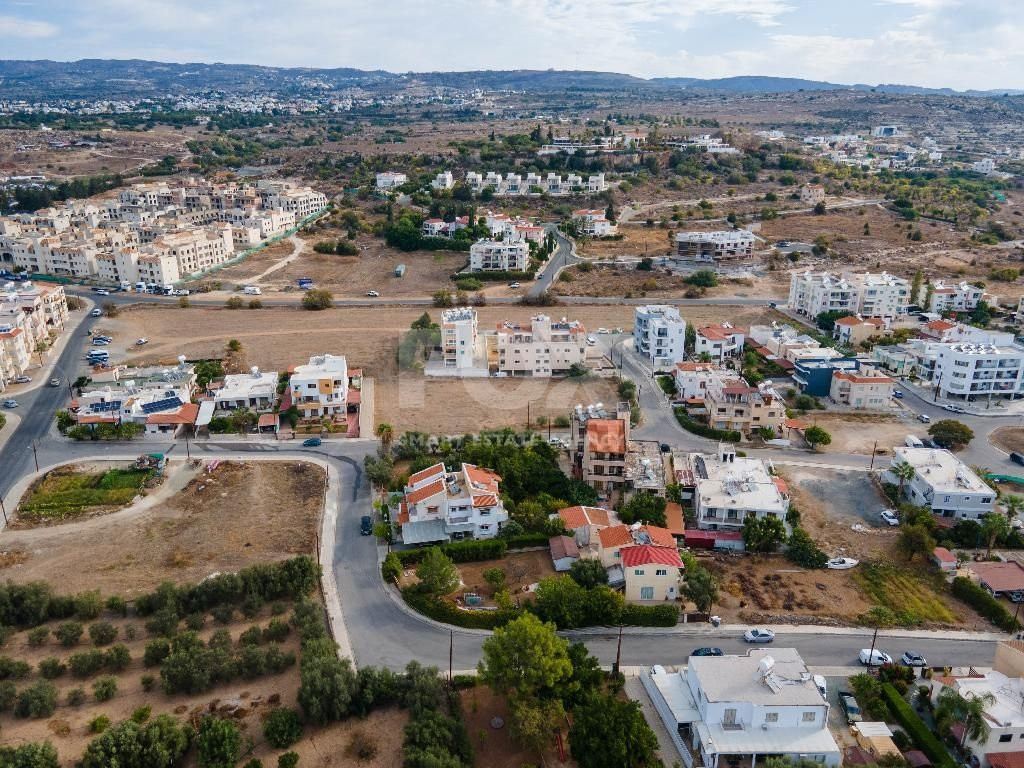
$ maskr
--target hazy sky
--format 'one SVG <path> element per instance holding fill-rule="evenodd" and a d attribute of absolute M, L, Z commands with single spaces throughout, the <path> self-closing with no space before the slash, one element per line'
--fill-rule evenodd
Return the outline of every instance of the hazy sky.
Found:
<path fill-rule="evenodd" d="M 544 68 L 616 71 L 637 75 L 717 77 L 750 74 L 802 77 L 848 83 L 898 83 L 957 88 L 1024 88 L 1024 0 L 275 0 L 0 0 L 0 57 L 21 59 L 136 58 L 182 62 L 200 61 L 324 67 L 342 66 L 397 71 Z"/>

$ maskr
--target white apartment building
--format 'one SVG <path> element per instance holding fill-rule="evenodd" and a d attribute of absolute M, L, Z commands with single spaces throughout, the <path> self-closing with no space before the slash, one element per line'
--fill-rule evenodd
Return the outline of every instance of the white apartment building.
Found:
<path fill-rule="evenodd" d="M 991 344 L 966 342 L 934 345 L 936 355 L 933 377 L 939 396 L 974 401 L 980 399 L 990 400 L 994 397 L 1014 399 L 1024 395 L 1024 348 L 1016 346 L 999 346 Z"/>
<path fill-rule="evenodd" d="M 742 356 L 744 347 L 745 335 L 745 330 L 726 323 L 717 325 L 701 327 L 695 330 L 696 337 L 694 353 L 699 359 L 706 354 L 711 361 L 722 364 L 728 359 L 734 359 Z"/>
<path fill-rule="evenodd" d="M 579 221 L 581 233 L 588 236 L 597 237 L 611 236 L 617 234 L 617 225 L 609 221 L 605 217 L 605 212 L 599 209 L 578 209 L 573 212 L 573 218 Z"/>
<path fill-rule="evenodd" d="M 216 410 L 227 410 L 246 409 L 259 413 L 271 412 L 277 399 L 278 372 L 261 372 L 257 367 L 253 367 L 248 374 L 231 374 L 225 376 L 219 386 L 212 381 L 208 387 L 213 397 Z"/>
<path fill-rule="evenodd" d="M 933 284 L 931 299 L 927 311 L 935 313 L 943 313 L 949 311 L 961 312 L 974 310 L 985 293 L 985 289 L 969 284 L 965 280 L 955 285 L 946 285 L 941 279 Z"/>
<path fill-rule="evenodd" d="M 771 325 L 752 325 L 749 329 L 749 337 L 751 341 L 766 348 L 770 354 L 783 358 L 792 360 L 800 355 L 800 350 L 806 350 L 820 356 L 826 356 L 830 350 L 821 346 L 817 339 L 803 333 L 787 324 L 779 326 L 774 320 Z"/>
<path fill-rule="evenodd" d="M 977 173 L 985 175 L 991 175 L 995 170 L 996 166 L 994 161 L 990 158 L 985 158 L 972 164 L 972 170 Z"/>
<path fill-rule="evenodd" d="M 554 321 L 544 313 L 532 317 L 529 323 L 515 323 L 507 321 L 498 325 L 495 333 L 486 335 L 488 368 L 492 373 L 500 372 L 510 376 L 546 377 L 567 375 L 572 365 L 584 365 L 586 358 L 586 330 L 581 323 L 563 318 L 559 321 Z"/>
<path fill-rule="evenodd" d="M 279 210 L 293 214 L 296 220 L 300 221 L 323 210 L 327 205 L 327 197 L 322 193 L 305 186 L 301 186 L 288 181 L 273 179 L 265 179 L 258 182 L 255 189 L 256 195 L 262 199 L 264 209 Z"/>
<path fill-rule="evenodd" d="M 842 752 L 828 729 L 829 704 L 819 691 L 805 663 L 795 649 L 773 647 L 769 649 L 750 649 L 743 655 L 709 656 L 691 656 L 684 671 L 670 673 L 659 669 L 643 676 L 641 680 L 679 753 L 683 765 L 692 766 L 698 761 L 707 768 L 720 768 L 740 764 L 754 768 L 763 764 L 767 757 L 784 757 L 795 763 L 806 761 L 833 768 L 841 764 Z"/>
<path fill-rule="evenodd" d="M 856 294 L 852 285 L 845 279 L 833 276 L 826 272 L 816 274 L 807 269 L 805 272 L 792 272 L 788 302 L 789 308 L 799 314 L 814 318 L 823 312 L 836 311 L 856 312 Z"/>
<path fill-rule="evenodd" d="M 454 185 L 454 179 L 453 174 L 449 171 L 444 171 L 437 174 L 435 178 L 431 183 L 431 187 L 436 190 L 446 190 L 451 189 Z"/>
<path fill-rule="evenodd" d="M 24 317 L 0 316 L 0 392 L 4 391 L 13 381 L 17 377 L 25 375 L 30 365 L 32 348 L 29 342 L 28 334 L 23 326 Z"/>
<path fill-rule="evenodd" d="M 682 259 L 711 263 L 722 260 L 746 259 L 752 257 L 755 239 L 750 231 L 741 229 L 705 232 L 694 231 L 681 232 L 676 235 L 677 254 Z"/>
<path fill-rule="evenodd" d="M 949 450 L 897 446 L 893 448 L 890 468 L 902 463 L 910 464 L 916 472 L 911 480 L 903 482 L 902 493 L 909 503 L 930 508 L 933 513 L 945 518 L 978 520 L 981 516 L 994 512 L 996 493 L 967 465 L 959 460 Z M 883 481 L 899 486 L 901 481 L 889 471 L 882 474 Z"/>
<path fill-rule="evenodd" d="M 785 483 L 779 478 L 772 476 L 762 460 L 737 456 L 735 446 L 720 443 L 717 454 L 689 454 L 688 465 L 693 479 L 695 512 L 698 528 L 708 530 L 740 531 L 747 516 L 776 517 L 783 522 L 788 535 L 790 531 L 786 518 L 790 503 Z"/>
<path fill-rule="evenodd" d="M 500 476 L 488 469 L 464 463 L 458 471 L 450 472 L 440 463 L 410 476 L 400 507 L 398 518 L 403 542 L 407 544 L 423 544 L 471 538 L 487 539 L 496 537 L 509 516 L 500 497 Z"/>
<path fill-rule="evenodd" d="M 478 354 L 478 322 L 476 309 L 469 307 L 442 310 L 441 316 L 441 343 L 444 368 L 470 369 L 475 367 Z"/>
<path fill-rule="evenodd" d="M 377 190 L 390 190 L 408 183 L 408 178 L 406 174 L 398 172 L 393 172 L 389 171 L 376 174 L 375 185 Z"/>
<path fill-rule="evenodd" d="M 523 241 L 514 241 L 510 242 L 481 239 L 470 246 L 470 272 L 488 271 L 525 272 L 529 264 L 529 245 Z"/>
<path fill-rule="evenodd" d="M 0 392 L 7 387 L 15 377 L 26 375 L 34 355 L 38 364 L 42 365 L 42 358 L 50 352 L 53 342 L 63 329 L 68 317 L 67 299 L 63 287 L 59 285 L 48 285 L 25 281 L 7 283 L 0 290 L 0 367 Z"/>
<path fill-rule="evenodd" d="M 857 305 L 853 311 L 867 317 L 893 318 L 907 314 L 910 298 L 910 281 L 892 275 L 884 271 L 880 273 L 842 273 L 844 277 L 856 291 Z"/>
<path fill-rule="evenodd" d="M 736 372 L 722 369 L 711 363 L 684 361 L 676 363 L 673 373 L 677 391 L 676 398 L 682 400 L 703 401 L 709 388 L 719 379 L 736 379 Z"/>
<path fill-rule="evenodd" d="M 529 173 L 525 178 L 521 174 L 509 173 L 504 177 L 492 170 L 483 174 L 473 171 L 466 173 L 465 183 L 474 193 L 479 193 L 488 188 L 496 195 L 503 196 L 538 195 L 544 193 L 556 196 L 587 193 L 592 194 L 605 191 L 608 187 L 603 173 L 594 174 L 585 179 L 575 174 L 570 174 L 565 178 L 552 172 L 543 177 L 535 173 Z"/>
<path fill-rule="evenodd" d="M 635 352 L 656 366 L 671 366 L 685 358 L 685 333 L 686 325 L 677 308 L 667 305 L 647 305 L 636 307 L 634 313 L 634 324 L 633 339 Z"/>
<path fill-rule="evenodd" d="M 347 403 L 349 384 L 349 375 L 345 356 L 325 354 L 311 357 L 308 364 L 296 365 L 289 381 L 292 405 L 298 408 L 301 418 L 310 419 L 326 416 L 344 416 L 347 412 Z"/>

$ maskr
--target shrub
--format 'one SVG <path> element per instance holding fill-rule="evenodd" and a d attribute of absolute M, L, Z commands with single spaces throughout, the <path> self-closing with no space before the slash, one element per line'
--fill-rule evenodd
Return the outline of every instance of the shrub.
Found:
<path fill-rule="evenodd" d="M 94 645 L 99 646 L 108 645 L 114 641 L 118 634 L 118 628 L 106 621 L 102 622 L 96 622 L 90 625 L 89 630 L 89 635 Z"/>
<path fill-rule="evenodd" d="M 79 706 L 86 702 L 86 694 L 84 688 L 78 687 L 68 691 L 66 699 L 68 706 Z"/>
<path fill-rule="evenodd" d="M 215 621 L 222 624 L 228 624 L 233 621 L 235 610 L 230 604 L 213 607 L 212 614 Z"/>
<path fill-rule="evenodd" d="M 97 734 L 102 733 L 110 727 L 111 723 L 111 719 L 105 715 L 100 715 L 93 718 L 89 723 L 89 732 Z"/>
<path fill-rule="evenodd" d="M 72 655 L 69 660 L 69 664 L 72 674 L 76 677 L 83 678 L 91 676 L 99 672 L 105 666 L 105 654 L 101 651 L 94 649 L 81 653 Z"/>
<path fill-rule="evenodd" d="M 252 626 L 243 631 L 239 637 L 238 642 L 240 646 L 257 646 L 263 641 L 263 631 L 257 626 Z"/>
<path fill-rule="evenodd" d="M 200 726 L 197 738 L 198 753 L 199 757 L 198 762 L 200 768 L 232 768 L 238 760 L 241 748 L 241 737 L 236 724 L 232 721 L 213 717 L 205 717 Z"/>
<path fill-rule="evenodd" d="M 53 714 L 57 705 L 57 689 L 50 683 L 46 681 L 40 681 L 21 691 L 14 706 L 14 713 L 17 718 L 46 718 Z"/>
<path fill-rule="evenodd" d="M 273 748 L 284 749 L 289 747 L 300 739 L 302 734 L 302 726 L 298 713 L 288 708 L 276 708 L 270 712 L 263 726 L 263 735 Z"/>
<path fill-rule="evenodd" d="M 333 304 L 333 295 L 328 291 L 321 289 L 312 289 L 304 293 L 301 304 L 304 309 L 312 311 L 318 311 L 330 308 Z"/>
<path fill-rule="evenodd" d="M 60 624 L 57 628 L 54 633 L 63 646 L 68 647 L 72 647 L 78 643 L 83 633 L 83 628 L 81 624 L 77 622 L 71 621 Z"/>
<path fill-rule="evenodd" d="M 205 624 L 205 615 L 201 613 L 191 613 L 185 619 L 185 624 L 188 629 L 192 631 L 200 631 Z"/>
<path fill-rule="evenodd" d="M 170 641 L 164 638 L 158 638 L 147 643 L 144 653 L 143 662 L 146 667 L 152 667 L 160 665 L 170 654 L 171 647 Z"/>
<path fill-rule="evenodd" d="M 952 594 L 965 602 L 1002 630 L 1009 632 L 1017 631 L 1021 626 L 1001 603 L 992 596 L 983 588 L 964 577 L 955 577 L 952 584 Z"/>
<path fill-rule="evenodd" d="M 32 667 L 26 662 L 4 656 L 0 656 L 0 680 L 25 678 L 31 673 Z"/>
<path fill-rule="evenodd" d="M 440 622 L 466 628 L 492 630 L 503 625 L 516 616 L 515 612 L 497 611 L 462 611 L 455 607 L 451 602 L 433 597 L 412 587 L 402 589 L 402 597 L 408 605 L 419 613 Z"/>
<path fill-rule="evenodd" d="M 919 749 L 925 753 L 937 768 L 955 768 L 955 763 L 939 739 L 889 682 L 882 686 L 882 694 L 894 718 L 907 733 Z"/>
<path fill-rule="evenodd" d="M 38 666 L 40 674 L 47 679 L 54 679 L 64 674 L 67 670 L 67 665 L 57 658 L 47 658 L 39 662 Z"/>
<path fill-rule="evenodd" d="M 147 692 L 151 691 L 155 684 L 155 678 L 153 675 L 147 674 L 142 676 L 141 680 L 140 680 L 143 690 Z"/>
<path fill-rule="evenodd" d="M 128 613 L 128 605 L 126 599 L 116 596 L 109 596 L 106 601 L 106 606 L 107 610 L 114 614 L 126 617 Z"/>
<path fill-rule="evenodd" d="M 162 608 L 154 613 L 152 617 L 145 624 L 146 629 L 149 634 L 167 637 L 173 636 L 177 632 L 179 621 L 179 617 L 176 611 L 171 608 Z"/>
<path fill-rule="evenodd" d="M 401 575 L 402 571 L 402 562 L 397 552 L 392 552 L 387 554 L 381 566 L 382 577 L 385 582 L 396 583 Z"/>
<path fill-rule="evenodd" d="M 120 672 L 125 670 L 131 663 L 131 656 L 128 649 L 125 645 L 119 644 L 108 649 L 104 655 L 104 665 L 110 672 Z"/>
<path fill-rule="evenodd" d="M 277 763 L 278 768 L 295 768 L 298 764 L 299 760 L 299 756 L 296 752 L 289 751 L 279 756 Z"/>
<path fill-rule="evenodd" d="M 267 627 L 262 632 L 264 642 L 280 642 L 284 640 L 290 632 L 290 628 L 287 622 L 276 618 L 271 620 Z"/>
<path fill-rule="evenodd" d="M 113 698 L 116 693 L 118 688 L 116 679 L 111 676 L 106 676 L 96 681 L 92 687 L 94 697 L 96 701 L 101 702 L 108 701 Z"/>
<path fill-rule="evenodd" d="M 741 434 L 737 431 L 716 429 L 700 422 L 694 420 L 681 408 L 674 408 L 676 420 L 683 428 L 692 433 L 710 439 L 733 443 L 738 443 L 741 439 Z"/>
<path fill-rule="evenodd" d="M 11 681 L 2 681 L 0 684 L 0 712 L 6 712 L 12 710 L 17 698 L 17 691 L 15 683 Z"/>
<path fill-rule="evenodd" d="M 232 648 L 233 644 L 232 638 L 230 632 L 225 629 L 219 629 L 213 633 L 207 642 L 207 646 L 212 649 L 222 649 L 227 650 Z"/>
<path fill-rule="evenodd" d="M 153 708 L 149 705 L 143 705 L 136 708 L 132 713 L 130 718 L 134 723 L 142 724 L 149 720 Z"/>
<path fill-rule="evenodd" d="M 47 641 L 50 635 L 50 630 L 46 627 L 36 627 L 28 632 L 27 639 L 29 647 L 35 648 L 42 647 Z"/>
<path fill-rule="evenodd" d="M 504 557 L 507 549 L 507 541 L 502 539 L 486 539 L 482 540 L 473 540 L 441 545 L 440 550 L 455 563 L 497 559 Z M 418 563 L 423 559 L 430 548 L 420 548 L 422 549 L 405 550 L 395 553 L 403 566 Z"/>
<path fill-rule="evenodd" d="M 234 310 L 237 309 L 241 309 L 244 304 L 242 297 L 234 296 L 228 299 L 225 304 L 226 308 Z"/>
<path fill-rule="evenodd" d="M 102 611 L 104 606 L 104 602 L 99 591 L 94 590 L 80 593 L 74 597 L 75 607 L 75 612 L 78 618 L 85 620 L 92 620 L 98 617 Z"/>

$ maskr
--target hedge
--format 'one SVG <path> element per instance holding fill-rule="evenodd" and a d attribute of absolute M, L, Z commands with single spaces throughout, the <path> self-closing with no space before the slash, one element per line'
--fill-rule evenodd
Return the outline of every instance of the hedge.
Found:
<path fill-rule="evenodd" d="M 528 271 L 524 272 L 516 271 L 477 271 L 475 272 L 462 272 L 451 274 L 451 279 L 456 281 L 470 277 L 486 282 L 489 281 L 518 281 L 533 280 L 535 276 L 535 271 Z"/>
<path fill-rule="evenodd" d="M 441 551 L 455 562 L 468 562 L 503 558 L 507 550 L 506 540 L 498 539 L 486 539 L 484 540 L 471 540 L 440 545 Z M 429 548 L 417 548 L 419 549 L 404 550 L 396 553 L 403 566 L 418 563 L 423 559 Z"/>
<path fill-rule="evenodd" d="M 955 577 L 952 583 L 952 594 L 965 602 L 998 627 L 1008 632 L 1017 631 L 1021 626 L 1000 602 L 999 602 L 983 588 L 964 577 Z"/>
<path fill-rule="evenodd" d="M 520 535 L 511 537 L 502 540 L 507 544 L 507 550 L 513 550 L 548 545 L 551 537 L 542 533 L 527 533 Z"/>
<path fill-rule="evenodd" d="M 677 421 L 683 428 L 692 433 L 706 438 L 711 439 L 734 443 L 738 443 L 741 439 L 741 433 L 737 431 L 716 429 L 705 424 L 696 421 L 690 418 L 682 408 L 675 408 L 674 410 Z"/>
<path fill-rule="evenodd" d="M 928 726 L 913 710 L 907 701 L 902 697 L 891 683 L 883 683 L 882 688 L 882 694 L 886 701 L 893 716 L 910 737 L 918 748 L 928 756 L 936 768 L 956 768 L 956 764 L 937 736 L 932 732 Z"/>
<path fill-rule="evenodd" d="M 652 606 L 639 605 L 627 603 L 622 610 L 621 623 L 628 626 L 673 627 L 678 623 L 679 611 L 678 607 L 672 603 L 668 603 Z"/>
<path fill-rule="evenodd" d="M 491 630 L 501 627 L 516 617 L 517 612 L 491 611 L 468 611 L 460 610 L 451 602 L 428 595 L 411 586 L 401 590 L 402 597 L 408 605 L 419 613 L 440 622 L 464 628 Z"/>

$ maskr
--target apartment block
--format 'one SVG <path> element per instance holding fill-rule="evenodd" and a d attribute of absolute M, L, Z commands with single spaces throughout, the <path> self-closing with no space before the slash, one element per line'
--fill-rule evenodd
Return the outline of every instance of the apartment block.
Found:
<path fill-rule="evenodd" d="M 647 305 L 636 307 L 634 313 L 634 324 L 633 339 L 635 352 L 656 366 L 671 366 L 685 358 L 685 335 L 686 325 L 677 308 L 667 305 Z"/>
<path fill-rule="evenodd" d="M 575 471 L 578 477 L 599 492 L 608 494 L 624 490 L 626 481 L 625 475 L 630 426 L 630 413 L 628 403 L 619 403 L 613 412 L 605 410 L 603 404 L 576 407 L 571 414 L 570 448 L 573 455 Z"/>
<path fill-rule="evenodd" d="M 255 365 L 247 374 L 232 374 L 224 376 L 222 380 L 210 383 L 207 388 L 215 403 L 215 410 L 231 410 L 246 409 L 259 413 L 267 413 L 271 412 L 277 400 L 277 386 L 279 378 L 278 372 L 262 372 Z"/>
<path fill-rule="evenodd" d="M 443 310 L 441 314 L 441 343 L 444 368 L 471 369 L 478 363 L 478 321 L 476 309 L 468 307 Z"/>
<path fill-rule="evenodd" d="M 866 317 L 894 318 L 907 314 L 910 298 L 910 281 L 897 277 L 886 272 L 880 273 L 843 273 L 843 277 L 855 289 L 857 304 L 854 311 Z"/>
<path fill-rule="evenodd" d="M 785 416 L 785 403 L 769 381 L 762 382 L 753 387 L 743 379 L 737 376 L 733 378 L 722 377 L 710 380 L 705 396 L 705 404 L 709 425 L 716 429 L 737 431 L 747 435 L 766 427 L 778 435 Z"/>
<path fill-rule="evenodd" d="M 436 543 L 472 538 L 495 538 L 508 517 L 500 496 L 500 476 L 488 469 L 465 463 L 456 471 L 450 471 L 440 463 L 409 476 L 400 506 L 398 517 L 403 542 L 410 545 Z"/>
<path fill-rule="evenodd" d="M 470 272 L 491 271 L 525 272 L 529 264 L 529 248 L 526 242 L 520 241 L 508 242 L 482 239 L 470 246 Z"/>
<path fill-rule="evenodd" d="M 856 312 L 856 293 L 854 287 L 845 279 L 833 276 L 826 272 L 816 274 L 808 270 L 802 273 L 794 272 L 791 276 L 790 290 L 788 301 L 789 308 L 799 314 L 813 318 L 824 312 L 835 311 Z"/>
<path fill-rule="evenodd" d="M 876 317 L 866 318 L 854 315 L 836 319 L 833 331 L 833 337 L 841 343 L 847 346 L 856 346 L 872 337 L 884 334 L 889 325 L 885 319 Z"/>
<path fill-rule="evenodd" d="M 727 360 L 742 357 L 745 337 L 745 330 L 734 326 L 729 323 L 723 323 L 718 325 L 706 326 L 696 329 L 695 333 L 696 337 L 694 351 L 694 355 L 701 359 L 707 358 L 714 362 L 722 364 Z"/>
<path fill-rule="evenodd" d="M 941 279 L 933 283 L 931 299 L 927 308 L 929 312 L 937 313 L 973 311 L 985 294 L 984 289 L 962 281 L 955 285 L 946 285 Z"/>
<path fill-rule="evenodd" d="M 1017 346 L 1000 346 L 982 343 L 939 344 L 933 349 L 937 353 L 933 377 L 939 396 L 969 400 L 999 398 L 1016 399 L 1024 395 L 1024 348 Z"/>
<path fill-rule="evenodd" d="M 566 375 L 572 366 L 586 364 L 586 330 L 581 323 L 563 318 L 558 322 L 543 313 L 532 317 L 529 323 L 515 323 L 507 321 L 498 325 L 495 333 L 485 336 L 488 368 L 492 373 L 500 372 L 510 376 L 545 377 Z"/>
<path fill-rule="evenodd" d="M 995 512 L 996 493 L 967 465 L 959 460 L 948 450 L 896 446 L 892 451 L 890 470 L 882 474 L 884 481 L 902 488 L 902 496 L 912 504 L 929 507 L 934 514 L 944 518 L 977 520 L 984 515 Z M 891 468 L 904 463 L 914 467 L 915 475 L 908 481 L 901 481 L 892 473 Z"/>
<path fill-rule="evenodd" d="M 446 190 L 451 189 L 454 185 L 454 177 L 450 171 L 444 171 L 437 174 L 435 178 L 431 183 L 431 187 L 436 190 Z"/>
<path fill-rule="evenodd" d="M 749 230 L 732 230 L 701 232 L 694 231 L 678 233 L 675 239 L 679 258 L 687 260 L 712 263 L 718 261 L 752 258 L 755 239 Z"/>

